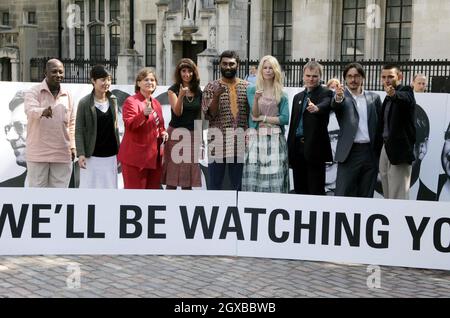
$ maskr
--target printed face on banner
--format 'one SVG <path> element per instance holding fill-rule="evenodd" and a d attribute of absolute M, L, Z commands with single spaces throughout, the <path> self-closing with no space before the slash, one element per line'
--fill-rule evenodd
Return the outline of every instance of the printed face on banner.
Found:
<path fill-rule="evenodd" d="M 16 158 L 16 162 L 19 166 L 26 167 L 26 161 L 25 157 L 26 147 L 27 119 L 24 110 L 24 91 L 18 91 L 13 98 L 9 103 L 10 117 L 9 123 L 5 125 L 4 129 L 6 138 L 10 144 Z"/>

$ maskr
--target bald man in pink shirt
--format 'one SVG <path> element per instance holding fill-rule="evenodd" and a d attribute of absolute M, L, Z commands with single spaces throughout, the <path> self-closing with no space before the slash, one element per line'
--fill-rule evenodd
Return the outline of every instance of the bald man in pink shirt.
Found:
<path fill-rule="evenodd" d="M 64 77 L 64 66 L 58 59 L 51 59 L 46 63 L 45 79 L 39 84 L 31 88 L 25 95 L 25 111 L 27 118 L 26 160 L 28 172 L 28 182 L 30 187 L 42 187 L 61 188 L 68 187 L 70 181 L 72 169 L 72 161 L 75 156 L 75 141 L 74 134 L 76 117 L 71 94 L 60 85 Z"/>

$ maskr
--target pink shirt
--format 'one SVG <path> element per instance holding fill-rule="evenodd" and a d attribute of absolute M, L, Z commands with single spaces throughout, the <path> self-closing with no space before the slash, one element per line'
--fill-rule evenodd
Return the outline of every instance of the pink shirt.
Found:
<path fill-rule="evenodd" d="M 32 162 L 55 162 L 64 163 L 71 162 L 71 148 L 75 148 L 75 140 L 74 136 L 75 128 L 75 111 L 73 105 L 73 99 L 70 93 L 62 87 L 59 93 L 55 98 L 51 93 L 45 79 L 41 83 L 32 87 L 25 95 L 25 99 L 24 106 L 28 121 L 27 125 L 26 154 L 26 160 Z M 52 109 L 52 118 L 41 117 L 42 111 L 50 106 Z"/>

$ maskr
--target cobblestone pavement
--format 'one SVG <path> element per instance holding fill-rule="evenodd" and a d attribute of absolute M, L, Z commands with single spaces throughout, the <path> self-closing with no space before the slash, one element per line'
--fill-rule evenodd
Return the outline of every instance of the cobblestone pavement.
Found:
<path fill-rule="evenodd" d="M 369 271 L 367 265 L 344 264 L 290 260 L 227 257 L 187 256 L 116 256 L 90 255 L 87 256 L 0 256 L 0 297 L 91 297 L 95 298 L 106 297 L 173 297 L 177 298 L 194 297 L 230 297 L 235 298 L 252 297 L 256 298 L 275 297 L 439 297 L 450 297 L 450 271 L 416 269 L 397 267 L 380 267 L 380 288 L 369 288 L 367 281 L 376 282 L 369 277 L 374 273 Z"/>

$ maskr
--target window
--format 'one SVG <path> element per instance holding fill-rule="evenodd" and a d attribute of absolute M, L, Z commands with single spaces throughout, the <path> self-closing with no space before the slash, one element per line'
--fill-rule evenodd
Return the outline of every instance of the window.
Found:
<path fill-rule="evenodd" d="M 29 11 L 28 14 L 28 24 L 37 24 L 36 16 L 36 12 L 34 11 Z"/>
<path fill-rule="evenodd" d="M 89 0 L 89 21 L 96 21 L 97 18 L 96 13 L 96 0 Z"/>
<path fill-rule="evenodd" d="M 210 8 L 214 8 L 215 6 L 214 0 L 202 0 L 202 8 L 206 8 L 206 9 Z"/>
<path fill-rule="evenodd" d="M 116 20 L 120 17 L 120 1 L 118 0 L 110 0 L 110 19 L 111 21 Z"/>
<path fill-rule="evenodd" d="M 2 15 L 2 25 L 8 26 L 10 25 L 9 12 L 3 12 Z"/>
<path fill-rule="evenodd" d="M 84 1 L 80 0 L 74 2 L 79 7 L 80 19 L 80 24 L 79 26 L 75 28 L 75 58 L 78 59 L 84 59 L 84 6 Z"/>
<path fill-rule="evenodd" d="M 385 38 L 385 60 L 390 61 L 400 61 L 409 60 L 411 53 L 411 33 L 412 11 L 412 0 L 387 0 L 386 15 Z"/>
<path fill-rule="evenodd" d="M 156 64 L 156 26 L 155 22 L 150 24 L 146 24 L 145 33 L 146 56 L 146 66 L 153 66 L 153 68 Z"/>
<path fill-rule="evenodd" d="M 74 47 L 72 52 L 75 52 L 75 58 L 80 59 L 88 58 L 95 61 L 107 59 L 113 61 L 117 61 L 118 54 L 120 53 L 120 0 L 75 0 L 75 4 L 79 7 L 80 13 L 80 28 L 74 28 Z"/>
<path fill-rule="evenodd" d="M 365 29 L 366 25 L 365 20 L 366 0 L 344 0 L 343 6 L 342 23 L 341 55 L 341 61 L 353 61 L 360 60 L 364 58 L 365 47 L 364 43 L 365 39 Z"/>
<path fill-rule="evenodd" d="M 272 55 L 274 56 L 281 62 L 291 59 L 292 45 L 292 0 L 273 0 L 272 25 Z"/>
<path fill-rule="evenodd" d="M 98 25 L 98 24 L 90 27 L 90 59 L 96 61 L 103 60 L 105 59 L 104 34 L 104 26 L 102 25 Z"/>
<path fill-rule="evenodd" d="M 120 52 L 120 26 L 118 25 L 112 25 L 110 28 L 110 60 L 113 61 L 117 61 L 118 57 L 118 55 Z"/>
<path fill-rule="evenodd" d="M 99 5 L 98 9 L 99 15 L 98 14 L 99 18 L 99 21 L 104 22 L 105 20 L 105 5 L 104 0 L 99 0 Z"/>

